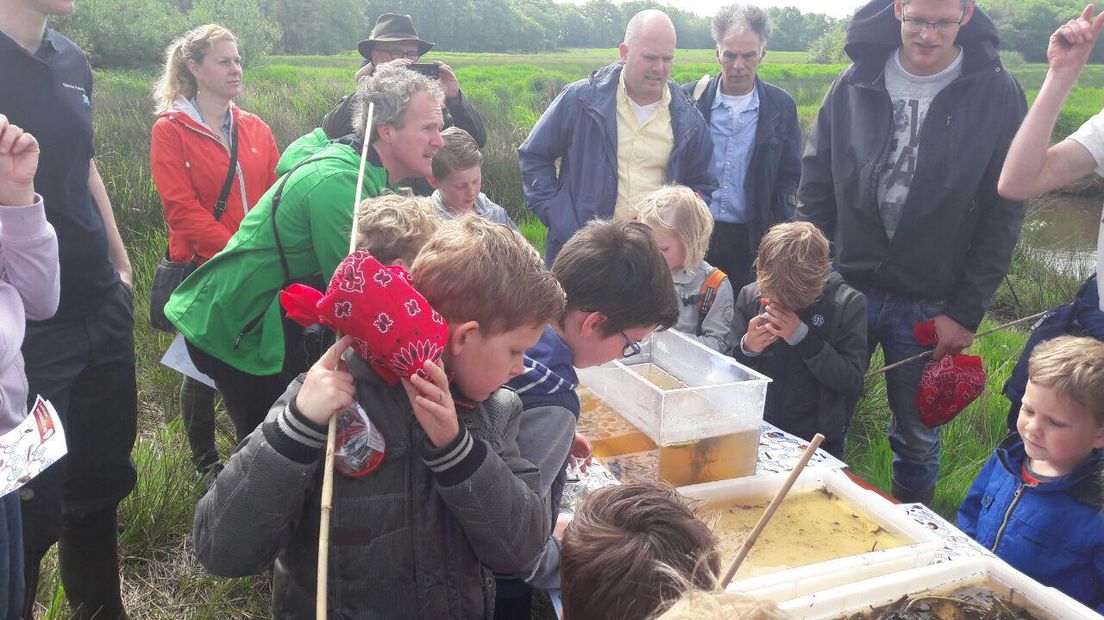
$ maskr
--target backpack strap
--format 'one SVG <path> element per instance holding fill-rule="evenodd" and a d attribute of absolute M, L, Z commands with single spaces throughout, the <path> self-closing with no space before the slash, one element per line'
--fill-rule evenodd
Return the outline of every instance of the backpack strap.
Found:
<path fill-rule="evenodd" d="M 695 103 L 701 98 L 707 88 L 712 76 L 709 74 L 705 74 L 697 82 L 693 91 L 692 98 Z"/>
<path fill-rule="evenodd" d="M 717 296 L 717 292 L 721 285 L 728 279 L 726 274 L 718 268 L 714 268 L 703 283 L 701 290 L 697 298 L 698 319 L 696 331 L 696 335 L 701 335 L 703 323 L 713 304 Z"/>

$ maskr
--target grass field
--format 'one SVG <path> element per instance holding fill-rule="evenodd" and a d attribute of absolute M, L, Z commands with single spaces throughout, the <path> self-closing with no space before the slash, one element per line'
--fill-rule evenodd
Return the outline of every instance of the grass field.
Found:
<path fill-rule="evenodd" d="M 178 377 L 157 363 L 170 338 L 148 327 L 148 283 L 165 244 L 163 216 L 150 178 L 148 161 L 149 129 L 154 119 L 148 93 L 155 71 L 97 72 L 95 118 L 99 164 L 135 267 L 138 357 L 141 412 L 135 458 L 139 468 L 139 486 L 123 504 L 122 553 L 128 606 L 134 618 L 258 618 L 267 616 L 268 577 L 226 580 L 207 575 L 193 560 L 188 541 L 194 504 L 202 491 L 187 459 L 188 453 L 175 402 Z M 488 128 L 484 189 L 515 216 L 528 238 L 539 244 L 544 234 L 541 225 L 525 215 L 515 149 L 560 87 L 615 59 L 614 50 L 572 50 L 539 56 L 491 54 L 432 54 L 454 66 L 465 93 L 483 114 Z M 330 105 L 352 88 L 358 57 L 351 55 L 328 57 L 274 57 L 245 71 L 246 91 L 239 105 L 265 119 L 272 127 L 281 148 L 316 125 Z M 1013 331 L 988 338 L 973 348 L 985 358 L 989 379 L 985 396 L 945 429 L 944 466 L 935 507 L 946 516 L 951 516 L 976 472 L 1002 434 L 1007 405 L 998 392 L 1026 339 L 1023 332 Z M 861 476 L 888 489 L 890 453 L 885 437 L 887 410 L 881 380 L 870 381 L 850 436 L 847 459 Z M 1014 300 L 1003 285 L 994 305 L 1005 314 L 1030 313 L 1065 299 L 1076 287 L 1074 278 L 1048 272 L 1030 252 L 1020 248 L 1010 278 L 1018 294 Z M 804 54 L 770 52 L 760 74 L 790 92 L 796 100 L 806 131 L 830 82 L 843 67 L 806 64 Z M 1066 134 L 1104 105 L 1104 67 L 1090 67 L 1064 113 L 1058 132 Z M 683 83 L 715 69 L 711 51 L 679 51 L 674 78 Z M 46 617 L 66 617 L 56 573 L 46 573 L 38 598 Z M 1031 97 L 1041 83 L 1044 67 L 1017 63 L 1012 67 Z M 230 452 L 232 431 L 222 415 L 222 454 Z"/>

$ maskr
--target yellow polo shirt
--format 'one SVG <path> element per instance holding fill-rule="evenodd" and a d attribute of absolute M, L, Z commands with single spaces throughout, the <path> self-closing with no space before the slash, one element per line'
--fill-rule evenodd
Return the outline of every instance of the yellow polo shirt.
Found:
<path fill-rule="evenodd" d="M 670 89 L 665 85 L 662 97 L 650 115 L 641 123 L 633 103 L 628 96 L 623 71 L 619 80 L 616 109 L 618 142 L 617 147 L 617 197 L 614 213 L 614 219 L 624 219 L 630 216 L 632 206 L 644 195 L 664 185 L 667 180 L 667 166 L 674 143 L 669 106 L 671 99 Z"/>

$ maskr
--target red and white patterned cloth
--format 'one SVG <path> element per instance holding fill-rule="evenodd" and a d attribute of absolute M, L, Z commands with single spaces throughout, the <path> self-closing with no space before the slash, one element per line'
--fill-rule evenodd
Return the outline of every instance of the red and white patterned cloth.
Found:
<path fill-rule="evenodd" d="M 982 360 L 979 356 L 957 354 L 944 356 L 940 361 L 929 361 L 921 377 L 916 396 L 916 402 L 922 423 L 930 429 L 948 423 L 971 403 L 979 397 L 984 390 L 986 375 Z M 937 338 L 933 320 L 915 325 L 914 336 L 918 344 L 932 346 L 936 344 Z"/>
<path fill-rule="evenodd" d="M 395 385 L 401 379 L 419 373 L 425 377 L 422 367 L 426 360 L 439 361 L 448 339 L 448 328 L 444 319 L 412 285 L 410 274 L 403 267 L 383 265 L 366 251 L 358 251 L 346 257 L 335 270 L 325 294 L 305 285 L 293 284 L 280 293 L 280 300 L 289 318 L 304 326 L 320 322 L 331 329 L 354 336 L 353 348 L 388 384 Z"/>

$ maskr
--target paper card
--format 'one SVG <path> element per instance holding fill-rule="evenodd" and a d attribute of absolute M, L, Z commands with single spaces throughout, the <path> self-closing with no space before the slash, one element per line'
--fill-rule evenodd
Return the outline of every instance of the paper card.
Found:
<path fill-rule="evenodd" d="M 763 421 L 761 428 L 758 458 L 756 465 L 756 475 L 786 472 L 792 471 L 810 443 Z M 817 449 L 806 467 L 815 468 L 841 469 L 848 465 L 821 449 Z"/>
<path fill-rule="evenodd" d="M 918 504 L 904 504 L 899 506 L 909 517 L 930 529 L 944 540 L 944 548 L 936 553 L 936 563 L 952 560 L 957 557 L 992 556 L 991 552 L 976 542 L 963 532 L 926 506 Z"/>
<path fill-rule="evenodd" d="M 17 427 L 0 437 L 0 496 L 4 496 L 20 488 L 67 453 L 67 449 L 64 432 L 59 416 L 53 406 L 39 395 L 30 413 Z"/>
<path fill-rule="evenodd" d="M 212 388 L 216 388 L 213 380 L 195 367 L 188 353 L 183 336 L 178 333 L 161 359 L 162 364 Z"/>

